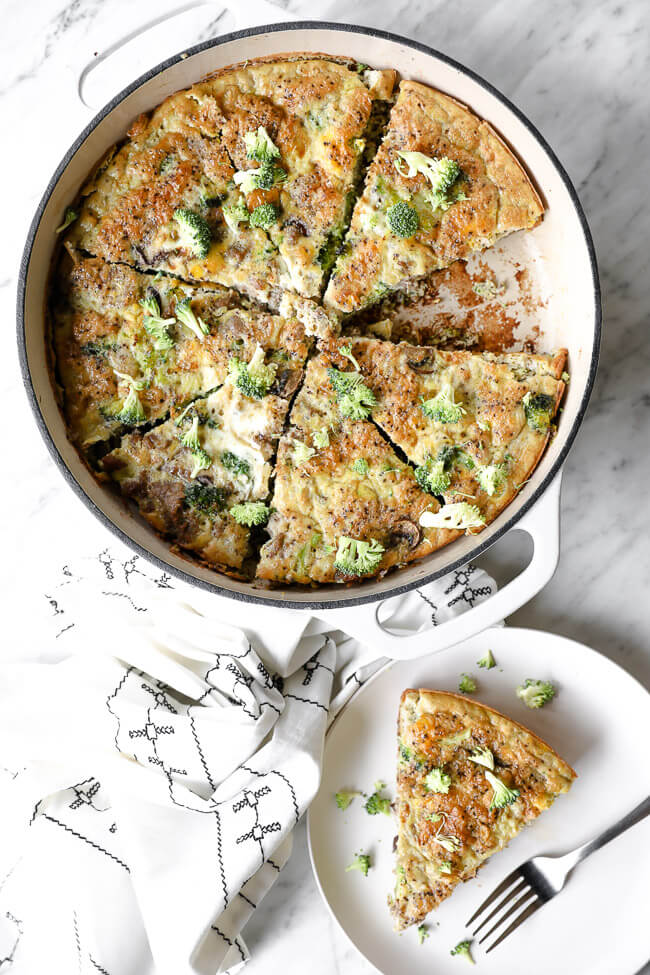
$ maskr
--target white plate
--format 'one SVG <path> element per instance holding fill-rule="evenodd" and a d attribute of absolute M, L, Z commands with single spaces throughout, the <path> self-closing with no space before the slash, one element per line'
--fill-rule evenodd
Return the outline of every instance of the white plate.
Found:
<path fill-rule="evenodd" d="M 357 949 L 384 975 L 443 975 L 465 971 L 465 961 L 450 956 L 450 949 L 468 935 L 465 923 L 485 897 L 512 869 L 533 855 L 563 853 L 594 836 L 638 804 L 650 792 L 650 696 L 631 676 L 586 646 L 547 633 L 506 627 L 490 630 L 431 658 L 395 663 L 362 688 L 336 720 L 327 738 L 322 784 L 309 812 L 309 847 L 318 886 L 336 921 Z M 420 947 L 414 928 L 398 936 L 393 930 L 385 899 L 394 886 L 392 840 L 396 830 L 392 818 L 368 815 L 357 798 L 345 813 L 337 809 L 333 793 L 344 787 L 370 791 L 378 778 L 387 782 L 391 796 L 395 789 L 396 715 L 400 693 L 407 687 L 427 687 L 456 691 L 461 671 L 475 675 L 479 686 L 475 698 L 522 722 L 555 747 L 579 774 L 570 792 L 486 864 L 475 879 L 463 885 L 429 917 L 430 936 Z M 474 941 L 473 953 L 482 973 L 496 973 L 622 975 L 636 972 L 650 956 L 650 817 L 579 865 L 565 889 L 489 955 Z M 549 679 L 559 688 L 556 698 L 540 710 L 527 709 L 515 696 L 515 687 L 526 677 Z M 345 873 L 345 867 L 359 851 L 371 853 L 373 867 L 366 878 L 358 872 Z M 494 652 L 498 667 L 486 672 L 475 665 L 489 647 Z"/>

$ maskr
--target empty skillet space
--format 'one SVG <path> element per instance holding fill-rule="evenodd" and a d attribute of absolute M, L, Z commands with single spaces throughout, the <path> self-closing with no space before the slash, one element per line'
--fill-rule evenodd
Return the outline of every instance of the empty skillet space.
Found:
<path fill-rule="evenodd" d="M 327 738 L 322 786 L 309 812 L 310 849 L 317 881 L 329 908 L 348 937 L 378 970 L 390 975 L 457 972 L 460 961 L 449 956 L 450 949 L 469 934 L 463 925 L 487 895 L 514 868 L 535 854 L 563 853 L 589 839 L 634 807 L 647 792 L 650 784 L 642 754 L 649 704 L 648 695 L 629 675 L 584 646 L 545 633 L 507 628 L 493 629 L 429 660 L 393 664 L 363 688 L 336 720 Z M 475 880 L 460 886 L 427 920 L 431 936 L 420 947 L 415 928 L 394 934 L 385 898 L 394 888 L 392 841 L 397 829 L 392 818 L 368 815 L 357 798 L 345 812 L 337 809 L 333 793 L 343 788 L 372 792 L 376 780 L 386 780 L 391 797 L 395 795 L 396 719 L 400 694 L 407 687 L 427 687 L 456 692 L 461 672 L 473 674 L 479 686 L 474 697 L 531 728 L 576 769 L 578 777 L 568 794 L 563 796 L 480 870 Z M 648 822 L 641 823 L 577 868 L 565 891 L 488 956 L 474 943 L 474 955 L 483 971 L 519 971 L 523 960 L 530 975 L 584 970 L 597 975 L 636 970 L 646 961 L 647 941 L 644 925 L 650 901 L 645 880 L 650 863 Z M 528 677 L 550 679 L 557 687 L 557 696 L 541 710 L 529 710 L 516 698 L 515 687 Z M 372 867 L 367 877 L 344 870 L 358 852 L 370 852 Z M 490 671 L 479 670 L 475 662 L 491 649 L 498 665 Z M 607 938 L 599 939 L 593 929 L 593 916 L 607 917 Z"/>

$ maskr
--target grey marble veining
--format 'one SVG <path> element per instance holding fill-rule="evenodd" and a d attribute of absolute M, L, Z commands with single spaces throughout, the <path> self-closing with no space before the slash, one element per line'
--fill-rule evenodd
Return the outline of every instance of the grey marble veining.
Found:
<path fill-rule="evenodd" d="M 504 92 L 532 119 L 557 153 L 579 191 L 595 239 L 603 293 L 603 341 L 600 368 L 591 406 L 565 469 L 562 499 L 562 555 L 557 574 L 545 590 L 510 619 L 513 624 L 550 630 L 592 645 L 650 685 L 648 498 L 650 475 L 650 277 L 648 257 L 650 214 L 647 202 L 647 177 L 650 155 L 650 8 L 645 1 L 532 0 L 485 2 L 474 0 L 400 2 L 320 3 L 291 0 L 280 9 L 298 17 L 348 21 L 380 27 L 426 42 L 477 71 Z M 0 305 L 2 312 L 0 387 L 6 457 L 20 458 L 18 480 L 6 470 L 2 478 L 2 537 L 10 557 L 3 559 L 3 590 L 29 585 L 65 560 L 71 537 L 90 546 L 108 543 L 107 533 L 74 498 L 51 463 L 29 413 L 17 367 L 13 326 L 15 281 L 23 241 L 36 204 L 57 161 L 91 116 L 75 97 L 77 76 L 83 65 L 120 35 L 174 7 L 172 2 L 132 4 L 131 0 L 41 0 L 37 5 L 5 0 L 0 53 L 0 111 L 5 135 L 13 133 L 2 154 L 4 232 L 0 239 Z M 254 955 L 249 972 L 301 972 L 310 945 L 310 975 L 359 975 L 371 971 L 335 928 L 318 895 L 308 864 L 303 826 L 299 828 L 293 859 L 244 933 Z M 235 26 L 234 17 L 218 3 L 197 12 L 187 27 L 123 57 L 109 80 L 114 92 L 144 70 L 186 44 Z M 10 637 L 29 642 L 29 620 Z"/>

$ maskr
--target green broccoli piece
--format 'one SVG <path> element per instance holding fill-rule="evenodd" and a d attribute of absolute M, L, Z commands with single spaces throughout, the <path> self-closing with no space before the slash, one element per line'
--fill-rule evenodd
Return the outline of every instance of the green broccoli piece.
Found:
<path fill-rule="evenodd" d="M 131 425 L 137 425 L 145 422 L 146 418 L 144 409 L 138 397 L 137 393 L 145 388 L 145 383 L 142 381 L 138 381 L 128 374 L 122 373 L 115 370 L 115 373 L 122 381 L 127 383 L 129 387 L 129 391 L 119 411 L 115 414 L 114 419 L 121 423 Z"/>
<path fill-rule="evenodd" d="M 267 163 L 280 157 L 280 151 L 271 139 L 264 127 L 260 126 L 256 132 L 247 132 L 244 137 L 246 152 L 248 158 L 262 163 Z"/>
<path fill-rule="evenodd" d="M 454 184 L 462 175 L 461 169 L 456 161 L 447 157 L 430 157 L 421 152 L 413 151 L 399 151 L 395 163 L 395 168 L 405 178 L 412 178 L 419 173 L 425 176 L 430 185 L 428 200 L 433 208 L 445 211 L 455 202 L 466 197 L 458 188 L 454 188 Z M 404 162 L 407 168 L 404 170 Z"/>
<path fill-rule="evenodd" d="M 438 871 L 443 874 L 451 874 L 452 870 L 452 865 L 451 861 L 447 860 L 440 860 L 437 864 Z"/>
<path fill-rule="evenodd" d="M 404 201 L 400 200 L 387 210 L 386 217 L 389 229 L 393 235 L 402 238 L 409 238 L 413 236 L 419 228 L 419 218 L 416 210 Z"/>
<path fill-rule="evenodd" d="M 533 394 L 530 390 L 523 398 L 522 402 L 524 409 L 528 425 L 533 431 L 544 433 L 548 431 L 554 413 L 555 405 L 555 399 L 550 395 L 542 393 Z"/>
<path fill-rule="evenodd" d="M 459 691 L 466 693 L 474 693 L 477 688 L 476 682 L 470 675 L 463 673 L 459 681 Z"/>
<path fill-rule="evenodd" d="M 389 816 L 391 812 L 391 800 L 387 797 L 382 796 L 381 792 L 385 787 L 385 783 L 380 781 L 375 784 L 375 791 L 367 799 L 363 807 L 369 815 L 375 815 L 382 813 Z"/>
<path fill-rule="evenodd" d="M 294 468 L 298 467 L 307 462 L 315 455 L 316 450 L 303 442 L 294 439 L 293 442 L 292 457 L 291 457 Z"/>
<path fill-rule="evenodd" d="M 417 928 L 418 942 L 421 946 L 429 936 L 429 932 L 426 925 L 422 924 Z"/>
<path fill-rule="evenodd" d="M 320 431 L 316 431 L 313 435 L 313 442 L 315 446 L 319 449 L 327 448 L 330 444 L 328 430 L 324 429 Z"/>
<path fill-rule="evenodd" d="M 189 507 L 194 508 L 207 515 L 213 516 L 225 506 L 225 492 L 220 488 L 196 482 L 186 486 L 185 491 L 185 502 Z"/>
<path fill-rule="evenodd" d="M 252 399 L 262 399 L 267 395 L 274 380 L 278 364 L 273 363 L 265 364 L 264 359 L 264 349 L 258 344 L 249 363 L 246 363 L 235 357 L 231 358 L 228 368 L 236 386 L 244 395 Z"/>
<path fill-rule="evenodd" d="M 421 407 L 422 411 L 428 418 L 441 423 L 454 423 L 459 422 L 466 411 L 463 406 L 455 402 L 454 395 L 454 391 L 449 383 L 445 383 L 436 396 L 426 400 L 421 397 Z"/>
<path fill-rule="evenodd" d="M 507 478 L 507 470 L 504 464 L 500 463 L 477 467 L 476 478 L 480 486 L 489 496 L 493 496 L 498 493 L 501 494 L 505 485 Z"/>
<path fill-rule="evenodd" d="M 477 660 L 477 664 L 480 668 L 489 670 L 496 666 L 496 662 L 493 655 L 492 651 L 488 650 L 485 656 L 478 661 Z"/>
<path fill-rule="evenodd" d="M 400 742 L 399 749 L 399 756 L 400 760 L 407 763 L 412 761 L 413 757 L 412 750 L 407 746 L 401 743 Z"/>
<path fill-rule="evenodd" d="M 342 810 L 346 810 L 350 805 L 355 797 L 359 796 L 361 793 L 357 791 L 351 791 L 341 790 L 335 794 L 335 798 L 337 807 Z"/>
<path fill-rule="evenodd" d="M 252 480 L 250 465 L 247 461 L 240 457 L 229 451 L 225 451 L 220 456 L 220 461 L 223 467 L 235 476 L 236 479 L 243 483 Z"/>
<path fill-rule="evenodd" d="M 354 356 L 350 345 L 345 345 L 340 347 L 339 347 L 338 351 L 340 355 L 350 360 L 354 367 L 359 373 L 360 369 L 359 364 Z"/>
<path fill-rule="evenodd" d="M 264 190 L 269 190 L 287 180 L 287 174 L 283 168 L 270 162 L 267 162 L 262 164 L 256 172 L 256 188 Z"/>
<path fill-rule="evenodd" d="M 451 783 L 451 777 L 439 767 L 435 767 L 425 776 L 424 785 L 429 792 L 448 794 Z"/>
<path fill-rule="evenodd" d="M 230 508 L 230 514 L 238 524 L 250 527 L 265 524 L 269 518 L 270 510 L 263 502 L 249 502 L 238 504 Z"/>
<path fill-rule="evenodd" d="M 341 249 L 343 238 L 345 234 L 345 227 L 341 224 L 329 230 L 316 256 L 316 262 L 325 272 L 329 271 Z"/>
<path fill-rule="evenodd" d="M 202 259 L 206 257 L 210 249 L 211 235 L 210 227 L 200 215 L 191 210 L 184 208 L 178 208 L 173 215 L 179 227 L 180 245 L 187 249 L 197 258 Z"/>
<path fill-rule="evenodd" d="M 414 474 L 417 481 L 421 488 L 431 494 L 442 494 L 449 488 L 451 481 L 451 469 L 454 457 L 454 449 L 449 447 L 443 447 L 434 460 L 428 455 L 423 465 L 416 467 Z"/>
<path fill-rule="evenodd" d="M 232 204 L 226 204 L 222 206 L 222 214 L 226 224 L 233 233 L 237 233 L 239 223 L 248 222 L 250 215 L 247 207 L 245 203 L 242 199 L 238 199 L 236 203 Z"/>
<path fill-rule="evenodd" d="M 453 956 L 464 956 L 471 964 L 475 964 L 474 960 L 471 955 L 470 950 L 471 941 L 469 940 L 459 942 L 456 947 L 449 952 Z"/>
<path fill-rule="evenodd" d="M 55 235 L 64 232 L 73 222 L 77 220 L 79 215 L 77 211 L 70 207 L 65 210 L 63 223 L 55 229 Z"/>
<path fill-rule="evenodd" d="M 462 845 L 460 840 L 456 836 L 443 834 L 439 832 L 433 837 L 433 841 L 439 845 L 449 853 L 454 854 L 460 852 Z"/>
<path fill-rule="evenodd" d="M 486 747 L 476 747 L 468 756 L 469 760 L 494 772 L 494 756 L 490 749 Z"/>
<path fill-rule="evenodd" d="M 345 575 L 360 576 L 374 572 L 380 564 L 385 549 L 375 538 L 368 541 L 359 540 L 345 536 L 340 536 L 334 564 L 334 568 Z"/>
<path fill-rule="evenodd" d="M 279 215 L 279 210 L 273 203 L 263 203 L 253 209 L 249 221 L 251 227 L 258 227 L 265 230 L 269 229 L 273 225 L 277 222 Z"/>
<path fill-rule="evenodd" d="M 490 300 L 494 299 L 498 294 L 499 290 L 494 282 L 490 280 L 486 280 L 473 283 L 472 290 L 479 296 L 485 299 Z"/>
<path fill-rule="evenodd" d="M 176 303 L 175 310 L 175 314 L 178 320 L 187 327 L 202 341 L 205 335 L 208 335 L 210 331 L 209 326 L 200 318 L 196 316 L 191 307 L 191 299 L 186 297 Z"/>
<path fill-rule="evenodd" d="M 539 708 L 552 699 L 555 694 L 555 689 L 552 683 L 548 681 L 526 679 L 523 684 L 516 688 L 516 695 L 530 708 Z"/>
<path fill-rule="evenodd" d="M 335 394 L 339 411 L 342 417 L 354 420 L 366 420 L 377 401 L 372 391 L 365 385 L 359 372 L 343 372 L 333 367 L 329 367 L 327 371 L 329 379 Z"/>
<path fill-rule="evenodd" d="M 466 502 L 455 502 L 457 503 L 446 504 L 437 512 L 425 511 L 421 514 L 419 522 L 422 527 L 430 527 L 443 528 L 451 530 L 466 530 L 481 527 L 485 524 L 485 518 L 477 507 Z"/>
<path fill-rule="evenodd" d="M 195 413 L 190 427 L 188 431 L 181 435 L 180 441 L 183 446 L 190 450 L 193 455 L 195 463 L 190 476 L 193 480 L 201 470 L 211 467 L 212 459 L 208 453 L 202 448 L 199 437 L 199 417 Z"/>
<path fill-rule="evenodd" d="M 362 476 L 368 475 L 370 468 L 368 461 L 364 458 L 359 458 L 351 465 L 351 469 Z"/>
<path fill-rule="evenodd" d="M 570 376 L 568 372 L 564 371 L 563 371 L 561 375 L 561 380 L 567 385 L 570 381 Z"/>
<path fill-rule="evenodd" d="M 168 153 L 162 160 L 159 165 L 158 170 L 159 174 L 163 175 L 175 168 L 177 163 L 176 156 L 172 153 Z"/>
<path fill-rule="evenodd" d="M 493 786 L 494 794 L 490 804 L 490 810 L 500 809 L 513 803 L 519 797 L 520 793 L 518 789 L 511 789 L 507 786 L 489 770 L 486 770 L 484 774 L 488 781 Z"/>
<path fill-rule="evenodd" d="M 365 854 L 357 854 L 352 863 L 345 868 L 346 873 L 347 872 L 358 870 L 366 876 L 371 865 L 369 855 Z"/>
<path fill-rule="evenodd" d="M 144 330 L 152 337 L 154 348 L 159 351 L 169 350 L 174 344 L 173 340 L 169 333 L 169 327 L 175 323 L 175 318 L 162 318 L 158 301 L 154 294 L 149 294 L 139 302 L 144 312 Z"/>

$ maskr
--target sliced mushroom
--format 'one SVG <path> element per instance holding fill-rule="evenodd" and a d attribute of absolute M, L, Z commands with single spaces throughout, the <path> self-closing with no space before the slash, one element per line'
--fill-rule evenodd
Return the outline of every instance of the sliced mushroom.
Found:
<path fill-rule="evenodd" d="M 431 374 L 437 372 L 439 368 L 435 351 L 428 352 L 424 351 L 419 355 L 407 359 L 407 365 L 415 372 L 421 374 Z"/>
<path fill-rule="evenodd" d="M 408 519 L 404 519 L 396 524 L 392 530 L 391 534 L 393 539 L 398 543 L 402 541 L 406 543 L 409 549 L 414 549 L 420 542 L 422 535 L 420 527 L 416 524 Z"/>

